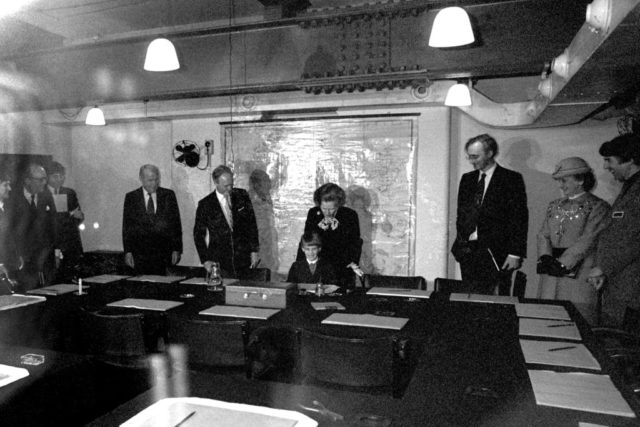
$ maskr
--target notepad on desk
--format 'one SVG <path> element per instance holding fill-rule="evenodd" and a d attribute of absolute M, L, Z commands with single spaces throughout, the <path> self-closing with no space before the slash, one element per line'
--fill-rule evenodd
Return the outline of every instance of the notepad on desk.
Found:
<path fill-rule="evenodd" d="M 520 344 L 526 363 L 580 368 L 582 369 L 601 370 L 601 366 L 588 349 L 583 344 L 554 341 L 540 341 L 520 339 Z"/>
<path fill-rule="evenodd" d="M 608 375 L 601 375 L 586 373 L 563 373 L 539 370 L 528 370 L 529 376 L 535 396 L 537 405 L 548 406 L 635 418 L 635 414 L 621 394 L 616 388 Z"/>
<path fill-rule="evenodd" d="M 478 294 L 470 293 L 451 293 L 449 299 L 450 301 L 465 302 L 489 303 L 508 304 L 517 304 L 519 301 L 517 297 L 513 296 L 491 295 Z"/>
<path fill-rule="evenodd" d="M 539 318 L 546 319 L 554 319 L 570 321 L 571 319 L 565 307 L 559 305 L 543 304 L 519 303 L 515 305 L 517 317 Z"/>
<path fill-rule="evenodd" d="M 199 314 L 204 315 L 244 318 L 265 320 L 272 316 L 280 311 L 280 309 L 259 308 L 244 306 L 215 305 L 205 310 L 199 312 Z"/>
<path fill-rule="evenodd" d="M 35 295 L 39 295 L 54 296 L 61 295 L 73 292 L 78 290 L 78 285 L 70 284 L 58 284 L 40 288 L 38 288 L 27 291 L 27 294 Z M 83 291 L 89 288 L 83 285 Z"/>
<path fill-rule="evenodd" d="M 209 285 L 208 281 L 204 278 L 200 277 L 195 277 L 180 281 L 180 284 L 203 285 Z M 239 281 L 238 279 L 232 278 L 223 278 L 223 286 L 225 286 L 233 284 Z"/>
<path fill-rule="evenodd" d="M 86 282 L 101 284 L 113 283 L 118 281 L 132 277 L 133 276 L 124 275 L 102 274 L 104 275 L 99 275 L 86 278 L 82 279 Z"/>
<path fill-rule="evenodd" d="M 428 299 L 433 291 L 427 290 L 414 289 L 396 288 L 374 287 L 367 291 L 368 295 L 388 296 L 395 297 L 418 298 Z"/>
<path fill-rule="evenodd" d="M 321 322 L 324 324 L 328 324 L 354 326 L 399 330 L 403 328 L 409 319 L 384 316 L 378 316 L 370 314 L 358 314 L 334 313 Z"/>
<path fill-rule="evenodd" d="M 582 338 L 578 329 L 574 323 L 565 321 L 543 319 L 519 318 L 519 335 L 530 336 L 537 336 L 550 338 L 565 339 L 581 341 Z"/>
<path fill-rule="evenodd" d="M 173 276 L 151 275 L 141 275 L 139 276 L 132 277 L 127 280 L 132 281 L 144 282 L 157 283 L 166 283 L 169 284 L 178 282 L 186 278 L 183 276 Z"/>
<path fill-rule="evenodd" d="M 0 364 L 0 388 L 6 385 L 16 381 L 29 375 L 29 373 L 26 369 L 7 365 Z"/>
<path fill-rule="evenodd" d="M 46 298 L 42 296 L 31 296 L 16 294 L 10 295 L 0 295 L 0 311 L 12 309 L 46 301 Z"/>
<path fill-rule="evenodd" d="M 166 311 L 184 304 L 181 302 L 166 300 L 144 299 L 129 298 L 107 304 L 107 306 L 114 307 L 134 308 L 139 309 L 157 311 Z"/>
<path fill-rule="evenodd" d="M 341 304 L 337 302 L 311 302 L 311 306 L 316 310 L 345 310 L 345 307 Z"/>

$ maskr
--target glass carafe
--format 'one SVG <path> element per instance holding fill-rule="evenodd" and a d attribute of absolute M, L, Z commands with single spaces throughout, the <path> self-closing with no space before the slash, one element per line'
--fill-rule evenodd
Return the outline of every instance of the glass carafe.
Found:
<path fill-rule="evenodd" d="M 207 282 L 209 291 L 222 291 L 222 283 L 223 283 L 221 274 L 220 269 L 220 264 L 217 262 L 213 262 L 210 272 L 207 273 Z"/>

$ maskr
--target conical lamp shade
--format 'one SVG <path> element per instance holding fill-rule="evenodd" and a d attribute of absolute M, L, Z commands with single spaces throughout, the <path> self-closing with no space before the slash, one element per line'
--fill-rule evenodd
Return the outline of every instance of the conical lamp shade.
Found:
<path fill-rule="evenodd" d="M 103 112 L 98 106 L 94 106 L 96 107 L 91 108 L 87 114 L 85 122 L 86 125 L 103 126 L 106 124 Z"/>
<path fill-rule="evenodd" d="M 148 46 L 144 66 L 144 70 L 160 72 L 178 70 L 180 66 L 175 48 L 170 40 L 163 38 L 159 38 L 152 41 Z"/>
<path fill-rule="evenodd" d="M 466 84 L 456 84 L 449 88 L 445 101 L 445 106 L 455 106 L 459 107 L 472 105 L 469 88 Z"/>
<path fill-rule="evenodd" d="M 465 10 L 459 7 L 448 7 L 439 11 L 434 20 L 428 44 L 432 47 L 452 47 L 466 45 L 474 42 L 475 40 L 470 21 L 468 16 Z"/>

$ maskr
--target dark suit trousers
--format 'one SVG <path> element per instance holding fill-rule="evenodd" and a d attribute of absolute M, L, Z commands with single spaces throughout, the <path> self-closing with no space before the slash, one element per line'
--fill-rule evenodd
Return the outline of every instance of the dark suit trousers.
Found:
<path fill-rule="evenodd" d="M 136 275 L 167 275 L 167 268 L 170 264 L 170 260 L 171 254 L 145 254 L 133 253 L 134 261 L 134 271 Z"/>
<path fill-rule="evenodd" d="M 469 247 L 471 252 L 464 257 L 460 262 L 462 277 L 465 288 L 469 292 L 489 295 L 494 294 L 497 286 L 499 295 L 510 295 L 511 279 L 511 272 L 498 270 L 501 266 L 502 262 L 498 260 L 494 260 L 486 247 L 475 241 L 469 241 Z"/>

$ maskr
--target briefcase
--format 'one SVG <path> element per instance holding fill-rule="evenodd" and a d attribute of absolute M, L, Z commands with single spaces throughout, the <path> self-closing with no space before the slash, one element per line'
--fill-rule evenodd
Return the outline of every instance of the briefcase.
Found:
<path fill-rule="evenodd" d="M 280 283 L 241 281 L 225 286 L 225 305 L 233 305 L 248 306 L 270 308 L 286 308 L 288 303 L 290 304 L 296 293 L 296 285 L 292 283 Z"/>

